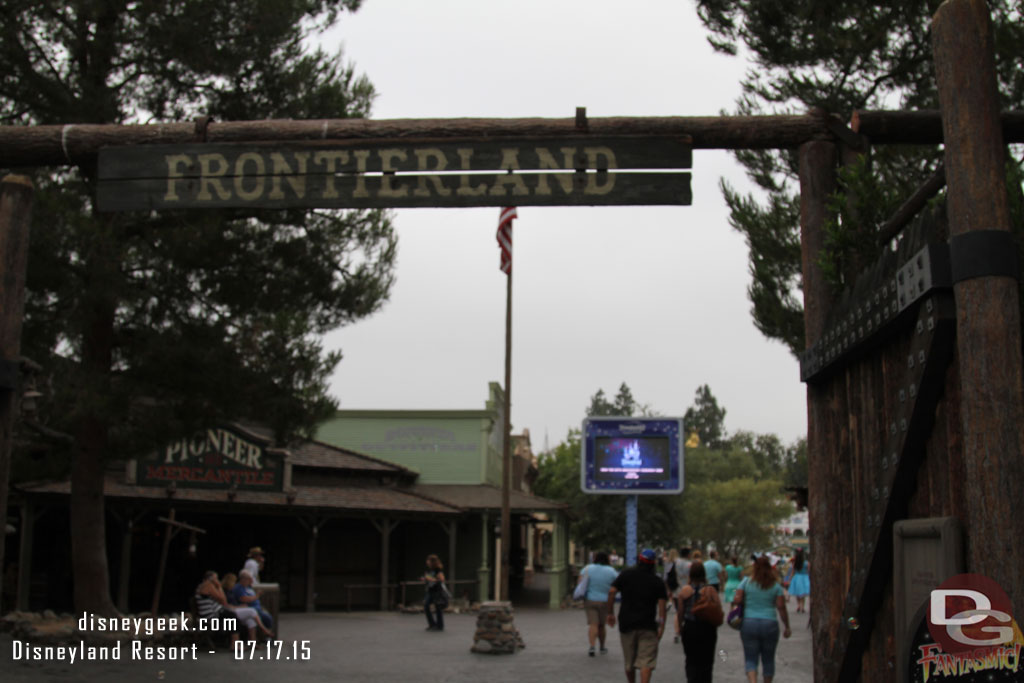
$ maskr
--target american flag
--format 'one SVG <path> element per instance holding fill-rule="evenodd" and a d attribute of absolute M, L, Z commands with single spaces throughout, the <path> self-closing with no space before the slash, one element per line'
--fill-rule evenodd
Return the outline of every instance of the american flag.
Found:
<path fill-rule="evenodd" d="M 516 207 L 506 207 L 501 210 L 496 237 L 501 250 L 500 268 L 503 273 L 510 274 L 511 270 L 512 252 L 512 222 L 517 216 Z"/>

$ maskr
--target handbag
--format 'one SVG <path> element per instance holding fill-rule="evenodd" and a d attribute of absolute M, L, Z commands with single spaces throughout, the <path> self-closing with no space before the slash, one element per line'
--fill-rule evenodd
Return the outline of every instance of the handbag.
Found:
<path fill-rule="evenodd" d="M 698 599 L 691 612 L 696 619 L 711 624 L 717 627 L 723 623 L 724 617 L 723 609 L 716 589 L 708 585 L 702 589 Z"/>
<path fill-rule="evenodd" d="M 740 630 L 742 626 L 744 610 L 743 604 L 735 605 L 728 615 L 726 621 L 730 627 L 736 630 Z"/>
<path fill-rule="evenodd" d="M 573 593 L 573 600 L 584 600 L 587 593 L 589 582 L 589 577 L 586 571 L 584 570 L 581 575 Z"/>
<path fill-rule="evenodd" d="M 734 604 L 727 617 L 727 622 L 730 627 L 737 630 L 740 630 L 742 626 L 744 611 L 744 606 L 743 602 L 738 604 Z M 744 590 L 744 588 L 749 580 L 745 577 L 736 590 Z M 744 601 L 745 599 L 745 591 L 744 593 Z"/>

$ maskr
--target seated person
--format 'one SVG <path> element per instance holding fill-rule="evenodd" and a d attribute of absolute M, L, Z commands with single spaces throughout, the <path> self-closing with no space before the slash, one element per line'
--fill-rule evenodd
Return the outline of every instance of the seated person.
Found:
<path fill-rule="evenodd" d="M 215 618 L 221 620 L 231 618 L 236 618 L 240 632 L 247 635 L 250 640 L 256 640 L 257 628 L 267 637 L 272 637 L 272 633 L 262 625 L 257 611 L 249 607 L 237 607 L 228 604 L 227 597 L 215 571 L 207 571 L 204 575 L 203 581 L 197 587 L 195 595 L 196 604 L 200 619 L 208 619 Z M 232 646 L 237 639 L 237 635 L 232 632 L 231 637 Z M 244 627 L 246 631 L 240 631 Z"/>
<path fill-rule="evenodd" d="M 243 569 L 240 573 L 237 582 L 227 594 L 228 599 L 231 604 L 252 608 L 256 610 L 263 625 L 269 630 L 273 631 L 273 618 L 267 611 L 263 609 L 260 600 L 261 592 L 253 588 L 254 580 L 252 574 L 247 570 Z"/>

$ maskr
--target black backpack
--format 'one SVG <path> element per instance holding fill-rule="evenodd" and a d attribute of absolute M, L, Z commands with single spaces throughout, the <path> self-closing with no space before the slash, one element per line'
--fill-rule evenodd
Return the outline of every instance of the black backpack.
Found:
<path fill-rule="evenodd" d="M 666 583 L 669 590 L 673 592 L 679 588 L 679 584 L 676 571 L 676 566 L 674 562 L 666 576 Z"/>

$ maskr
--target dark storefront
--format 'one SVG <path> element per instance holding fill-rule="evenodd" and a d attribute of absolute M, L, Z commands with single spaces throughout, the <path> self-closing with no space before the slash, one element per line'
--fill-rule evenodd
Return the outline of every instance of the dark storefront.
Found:
<path fill-rule="evenodd" d="M 426 553 L 454 556 L 458 536 L 474 537 L 464 510 L 412 491 L 417 474 L 406 468 L 312 440 L 289 449 L 274 449 L 261 431 L 233 425 L 213 430 L 108 473 L 106 482 L 107 542 L 112 594 L 120 609 L 131 613 L 150 610 L 169 518 L 189 526 L 174 534 L 168 548 L 160 611 L 187 610 L 188 600 L 204 570 L 238 573 L 251 546 L 261 546 L 267 554 L 260 581 L 280 584 L 282 609 L 387 608 L 398 599 L 398 582 L 419 576 Z M 22 514 L 8 558 L 17 558 L 15 593 L 17 608 L 70 610 L 72 603 L 67 481 L 24 485 L 14 491 Z"/>

